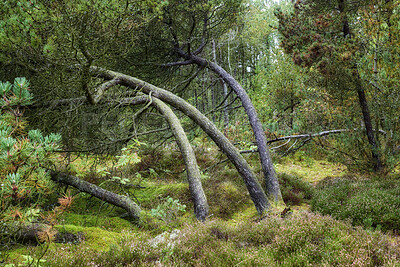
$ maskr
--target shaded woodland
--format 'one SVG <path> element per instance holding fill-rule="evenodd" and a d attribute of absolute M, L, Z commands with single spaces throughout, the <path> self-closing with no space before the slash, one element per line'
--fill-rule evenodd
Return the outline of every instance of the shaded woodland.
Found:
<path fill-rule="evenodd" d="M 297 266 L 302 265 L 389 266 L 399 264 L 400 194 L 399 167 L 400 150 L 399 67 L 399 30 L 400 2 L 396 0 L 325 1 L 303 0 L 298 1 L 218 0 L 179 1 L 49 0 L 23 1 L 6 0 L 0 6 L 0 148 L 0 245 L 0 264 L 17 265 L 79 266 L 190 265 L 221 266 L 243 265 L 254 266 Z M 77 251 L 86 255 L 80 259 L 72 255 Z"/>

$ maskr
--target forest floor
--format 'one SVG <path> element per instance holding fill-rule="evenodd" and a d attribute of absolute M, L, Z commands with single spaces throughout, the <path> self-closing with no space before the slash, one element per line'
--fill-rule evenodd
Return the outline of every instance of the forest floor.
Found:
<path fill-rule="evenodd" d="M 312 159 L 303 155 L 280 160 L 275 165 L 281 180 L 282 194 L 287 197 L 291 212 L 282 215 L 285 205 L 273 205 L 266 217 L 259 217 L 239 176 L 230 164 L 220 164 L 203 174 L 203 184 L 210 206 L 210 216 L 206 223 L 198 223 L 194 217 L 187 184 L 179 156 L 173 152 L 165 154 L 143 154 L 141 164 L 124 172 L 135 183 L 141 187 L 125 189 L 117 186 L 113 189 L 129 194 L 143 209 L 141 221 L 134 221 L 120 217 L 125 211 L 111 206 L 84 193 L 77 194 L 71 209 L 58 218 L 55 228 L 60 232 L 68 233 L 70 238 L 64 243 L 45 243 L 38 245 L 19 245 L 10 250 L 5 266 L 303 266 L 307 265 L 322 266 L 394 266 L 400 263 L 399 237 L 394 233 L 352 226 L 350 221 L 341 221 L 311 212 L 311 197 L 307 197 L 308 192 L 321 181 L 349 175 L 345 166 L 323 160 Z M 199 163 L 204 170 L 214 163 L 209 159 L 220 157 L 207 150 L 199 153 Z M 81 177 L 95 183 L 99 183 L 87 169 Z M 258 158 L 253 154 L 246 157 L 252 164 L 257 164 Z M 74 168 L 79 169 L 89 164 L 81 159 Z M 260 174 L 259 168 L 254 169 Z"/>

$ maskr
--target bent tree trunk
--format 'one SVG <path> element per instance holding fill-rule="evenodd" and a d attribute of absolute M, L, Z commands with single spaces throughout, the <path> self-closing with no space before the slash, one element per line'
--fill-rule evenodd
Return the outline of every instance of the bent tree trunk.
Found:
<path fill-rule="evenodd" d="M 190 118 L 204 130 L 217 145 L 227 156 L 234 165 L 243 179 L 258 213 L 261 214 L 268 209 L 270 205 L 267 197 L 250 166 L 235 147 L 231 143 L 208 118 L 194 107 L 181 98 L 166 90 L 162 89 L 136 78 L 130 76 L 96 67 L 91 67 L 92 76 L 108 80 L 119 79 L 120 83 L 119 84 L 148 94 L 151 92 L 153 96 L 172 106 L 181 111 Z"/>
<path fill-rule="evenodd" d="M 267 194 L 269 198 L 274 198 L 275 201 L 280 201 L 282 198 L 276 173 L 270 156 L 266 139 L 262 126 L 259 120 L 255 109 L 249 97 L 246 92 L 234 77 L 217 64 L 200 57 L 193 55 L 185 56 L 198 65 L 207 67 L 220 76 L 232 89 L 240 99 L 247 115 L 248 115 L 249 121 L 254 133 L 257 145 L 266 185 Z"/>
<path fill-rule="evenodd" d="M 159 112 L 163 114 L 169 125 L 175 137 L 185 162 L 188 182 L 189 183 L 189 187 L 194 204 L 194 210 L 197 220 L 204 221 L 208 215 L 209 207 L 207 201 L 201 182 L 201 175 L 194 152 L 184 131 L 179 120 L 171 109 L 167 105 L 157 98 L 153 97 L 150 100 L 148 96 L 139 96 L 132 99 L 131 104 L 139 104 L 151 101 L 151 103 Z"/>
<path fill-rule="evenodd" d="M 81 191 L 89 194 L 99 199 L 124 209 L 127 211 L 129 216 L 139 220 L 141 210 L 139 206 L 133 201 L 129 198 L 125 196 L 122 196 L 106 190 L 96 185 L 90 183 L 86 181 L 82 180 L 77 177 L 64 173 L 54 172 L 56 171 L 50 171 L 50 175 L 52 180 L 59 183 L 63 183 L 72 186 Z"/>

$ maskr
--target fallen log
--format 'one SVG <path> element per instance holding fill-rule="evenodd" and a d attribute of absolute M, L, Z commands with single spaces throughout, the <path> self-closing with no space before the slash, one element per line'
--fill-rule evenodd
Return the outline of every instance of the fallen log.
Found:
<path fill-rule="evenodd" d="M 51 179 L 56 182 L 61 183 L 72 186 L 81 191 L 89 194 L 99 199 L 126 210 L 129 216 L 135 219 L 139 219 L 141 210 L 139 206 L 133 201 L 129 197 L 120 195 L 109 191 L 102 188 L 98 186 L 83 180 L 77 177 L 65 173 L 57 172 L 51 170 L 50 173 Z"/>
<path fill-rule="evenodd" d="M 7 235 L 11 243 L 14 244 L 18 243 L 21 244 L 30 244 L 34 245 L 45 242 L 66 243 L 79 243 L 84 239 L 84 235 L 82 232 L 74 233 L 76 234 L 65 232 L 59 232 L 48 225 L 43 223 L 31 223 L 29 224 L 12 224 L 8 225 L 8 230 Z M 2 231 L 3 237 L 7 234 Z"/>

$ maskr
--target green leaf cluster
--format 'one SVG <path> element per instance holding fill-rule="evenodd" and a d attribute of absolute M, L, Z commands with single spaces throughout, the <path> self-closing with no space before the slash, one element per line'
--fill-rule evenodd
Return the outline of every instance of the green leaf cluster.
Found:
<path fill-rule="evenodd" d="M 185 212 L 186 210 L 186 205 L 180 203 L 179 199 L 174 199 L 170 197 L 167 197 L 163 203 L 150 211 L 151 216 L 152 216 L 167 223 L 169 223 L 176 219 L 179 213 L 181 212 Z"/>

